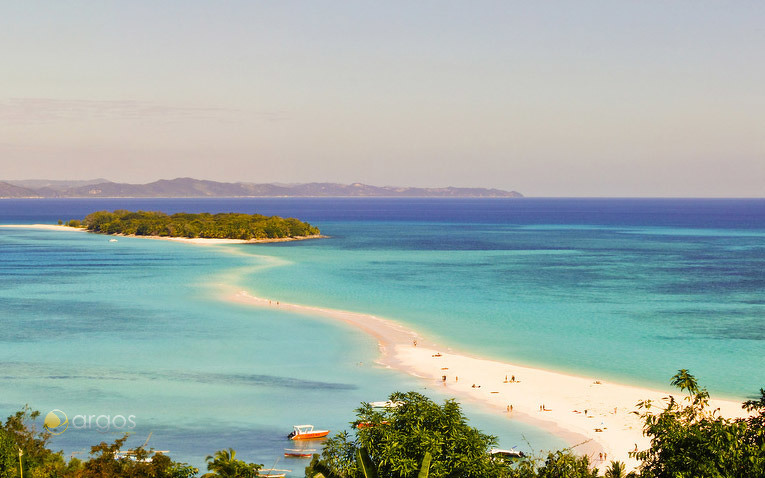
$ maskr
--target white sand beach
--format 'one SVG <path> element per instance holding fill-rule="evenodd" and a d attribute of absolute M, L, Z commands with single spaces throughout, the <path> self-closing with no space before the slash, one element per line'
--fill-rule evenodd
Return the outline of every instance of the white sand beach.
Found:
<path fill-rule="evenodd" d="M 61 225 L 37 224 L 9 224 L 7 225 L 0 225 L 0 228 L 9 228 L 28 229 L 49 230 L 64 231 L 83 232 L 87 232 L 85 229 L 77 228 Z"/>
<path fill-rule="evenodd" d="M 649 440 L 642 435 L 642 420 L 634 413 L 638 401 L 647 400 L 661 401 L 670 391 L 655 390 L 610 382 L 594 377 L 578 376 L 479 358 L 442 347 L 393 321 L 367 314 L 287 303 L 256 297 L 243 290 L 228 295 L 228 300 L 260 307 L 269 307 L 342 321 L 376 337 L 381 353 L 379 363 L 422 378 L 433 387 L 441 387 L 458 399 L 479 402 L 496 411 L 498 420 L 518 420 L 543 428 L 575 445 L 574 452 L 589 455 L 592 464 L 601 468 L 612 460 L 620 460 L 633 469 L 639 462 L 629 457 L 629 451 L 647 449 Z M 726 417 L 747 416 L 738 401 L 712 399 L 710 405 Z M 677 400 L 682 397 L 673 391 Z"/>
<path fill-rule="evenodd" d="M 202 238 L 169 237 L 161 236 L 146 236 L 113 234 L 101 234 L 107 238 L 128 237 L 132 237 L 146 239 L 165 240 L 183 243 L 199 245 L 249 244 L 285 242 L 325 238 L 329 236 L 322 235 L 306 236 L 299 236 L 279 238 L 252 239 L 248 240 L 232 239 Z M 62 225 L 34 224 L 13 224 L 11 225 L 0 225 L 0 227 L 5 228 L 35 229 L 65 231 L 90 232 L 83 228 L 79 228 Z"/>

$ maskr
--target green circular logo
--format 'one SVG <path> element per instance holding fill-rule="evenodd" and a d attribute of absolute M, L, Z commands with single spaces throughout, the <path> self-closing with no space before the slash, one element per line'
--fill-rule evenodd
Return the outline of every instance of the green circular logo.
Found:
<path fill-rule="evenodd" d="M 61 435 L 68 427 L 68 417 L 62 410 L 54 409 L 47 414 L 44 421 L 44 428 L 53 435 Z"/>

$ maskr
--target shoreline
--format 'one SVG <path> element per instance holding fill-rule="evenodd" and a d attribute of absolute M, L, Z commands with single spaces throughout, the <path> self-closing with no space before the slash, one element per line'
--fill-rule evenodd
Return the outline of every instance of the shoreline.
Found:
<path fill-rule="evenodd" d="M 0 225 L 0 228 L 36 229 L 41 230 L 75 231 L 91 233 L 113 238 L 118 237 L 123 237 L 140 238 L 171 241 L 191 244 L 202 245 L 241 244 L 256 244 L 297 241 L 315 239 L 320 239 L 330 237 L 325 235 L 299 236 L 276 238 L 250 239 L 251 240 L 237 239 L 209 238 L 196 238 L 157 236 L 132 235 L 116 234 L 107 234 L 90 231 L 84 228 L 79 228 L 62 225 L 34 224 L 25 225 L 11 224 L 7 225 Z"/>
<path fill-rule="evenodd" d="M 576 454 L 589 456 L 591 465 L 603 469 L 613 460 L 623 461 L 629 470 L 636 468 L 640 462 L 628 456 L 629 451 L 647 449 L 651 441 L 642 435 L 642 420 L 634 412 L 638 401 L 651 400 L 658 404 L 670 394 L 680 401 L 684 396 L 676 391 L 651 389 L 608 381 L 597 378 L 569 374 L 482 358 L 448 348 L 429 341 L 417 332 L 394 321 L 369 314 L 282 302 L 254 296 L 243 290 L 224 295 L 226 301 L 259 307 L 272 307 L 291 312 L 343 322 L 376 338 L 380 353 L 376 363 L 417 377 L 459 398 L 481 405 L 497 414 L 498 419 L 517 420 L 543 429 L 566 440 Z M 723 417 L 749 416 L 737 401 L 710 398 L 710 409 L 719 408 Z M 606 458 L 599 459 L 602 452 Z"/>

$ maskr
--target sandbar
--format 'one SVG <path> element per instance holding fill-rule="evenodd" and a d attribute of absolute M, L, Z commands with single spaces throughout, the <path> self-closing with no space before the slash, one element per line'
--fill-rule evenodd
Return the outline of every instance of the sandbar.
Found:
<path fill-rule="evenodd" d="M 642 420 L 635 412 L 638 401 L 651 400 L 660 405 L 663 398 L 673 394 L 678 401 L 684 397 L 676 391 L 650 389 L 604 380 L 597 377 L 580 376 L 481 358 L 444 347 L 429 341 L 416 332 L 392 320 L 362 313 L 288 303 L 257 297 L 245 291 L 227 292 L 227 300 L 260 307 L 273 307 L 287 311 L 338 320 L 362 330 L 376 338 L 381 352 L 378 363 L 413 375 L 459 398 L 482 404 L 496 412 L 498 420 L 518 420 L 544 429 L 563 438 L 574 447 L 572 452 L 589 456 L 591 464 L 604 470 L 612 460 L 620 460 L 630 469 L 636 468 L 640 462 L 629 456 L 629 451 L 648 449 L 649 439 L 642 434 Z M 719 408 L 722 417 L 747 417 L 740 403 L 732 400 L 710 399 L 710 408 Z"/>

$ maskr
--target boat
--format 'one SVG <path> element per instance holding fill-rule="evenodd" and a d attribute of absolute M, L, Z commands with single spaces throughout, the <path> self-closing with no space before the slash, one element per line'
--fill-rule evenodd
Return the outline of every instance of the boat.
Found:
<path fill-rule="evenodd" d="M 522 451 L 511 449 L 510 450 L 494 448 L 490 450 L 491 457 L 496 457 L 509 459 L 518 458 L 522 458 L 526 455 Z"/>
<path fill-rule="evenodd" d="M 369 405 L 373 408 L 398 408 L 406 403 L 402 401 L 396 401 L 386 400 L 388 401 L 383 401 L 369 402 Z"/>
<path fill-rule="evenodd" d="M 362 421 L 357 423 L 356 423 L 352 426 L 355 428 L 360 429 L 372 427 L 379 425 L 386 425 L 390 423 L 387 421 L 382 421 L 378 423 L 377 422 L 367 421 Z"/>
<path fill-rule="evenodd" d="M 170 452 L 167 450 L 145 450 L 147 454 L 144 458 L 138 458 L 135 449 L 124 451 L 119 450 L 115 452 L 115 458 L 120 459 L 127 459 L 138 462 L 146 463 L 150 463 L 152 460 L 154 455 L 168 454 Z"/>
<path fill-rule="evenodd" d="M 118 240 L 116 239 L 110 239 L 109 242 L 118 242 Z"/>
<path fill-rule="evenodd" d="M 313 454 L 317 452 L 317 450 L 295 449 L 285 449 L 284 456 L 288 458 L 309 458 L 313 456 Z"/>
<path fill-rule="evenodd" d="M 273 468 L 269 469 L 265 469 L 261 468 L 257 473 L 258 478 L 259 477 L 282 478 L 286 477 L 286 473 L 293 470 L 277 469 Z"/>
<path fill-rule="evenodd" d="M 292 432 L 288 435 L 289 439 L 293 440 L 316 439 L 325 437 L 331 432 L 328 430 L 314 430 L 314 425 L 295 425 Z"/>

